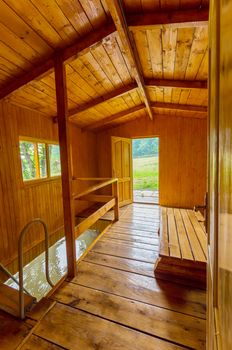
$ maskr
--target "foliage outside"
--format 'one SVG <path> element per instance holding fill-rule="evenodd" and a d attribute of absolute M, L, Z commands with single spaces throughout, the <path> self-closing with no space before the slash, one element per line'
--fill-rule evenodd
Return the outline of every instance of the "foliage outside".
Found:
<path fill-rule="evenodd" d="M 46 178 L 48 176 L 47 171 L 47 159 L 46 144 L 42 143 L 26 141 L 20 141 L 20 154 L 22 169 L 23 180 L 30 180 L 42 178 Z M 59 176 L 61 173 L 60 156 L 60 152 L 59 145 L 50 144 L 48 145 L 49 153 L 49 160 L 50 176 Z"/>
<path fill-rule="evenodd" d="M 59 145 L 55 145 L 51 144 L 50 146 L 49 144 L 49 151 L 50 169 L 50 175 L 53 176 L 59 176 L 61 173 L 60 155 L 60 150 Z"/>
<path fill-rule="evenodd" d="M 139 139 L 133 140 L 133 178 L 134 190 L 152 190 L 150 191 L 158 190 L 158 153 L 159 147 L 158 138 L 148 138 L 146 139 Z"/>
<path fill-rule="evenodd" d="M 22 166 L 23 179 L 26 180 L 35 179 L 36 177 L 35 155 L 35 152 L 34 143 L 30 142 L 22 141 L 20 141 L 20 154 Z"/>

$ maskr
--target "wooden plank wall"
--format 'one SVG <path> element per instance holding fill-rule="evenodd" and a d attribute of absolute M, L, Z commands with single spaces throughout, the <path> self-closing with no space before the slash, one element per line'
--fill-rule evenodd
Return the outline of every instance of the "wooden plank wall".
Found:
<path fill-rule="evenodd" d="M 111 147 L 110 140 L 111 136 L 130 137 L 136 137 L 159 136 L 160 140 L 160 157 L 159 161 L 160 187 L 160 204 L 164 205 L 190 208 L 197 204 L 199 205 L 204 203 L 204 197 L 206 190 L 206 174 L 207 152 L 207 120 L 202 118 L 194 118 L 171 116 L 163 116 L 157 115 L 153 121 L 141 118 L 98 133 L 98 172 L 99 176 L 106 177 L 111 176 Z"/>
<path fill-rule="evenodd" d="M 39 113 L 13 106 L 8 103 L 0 102 L 0 109 L 0 205 L 0 262 L 6 265 L 12 264 L 17 255 L 17 239 L 20 231 L 25 224 L 33 218 L 40 217 L 47 223 L 50 235 L 53 235 L 53 240 L 63 235 L 63 219 L 62 198 L 61 179 L 54 180 L 31 185 L 26 185 L 22 182 L 20 158 L 19 155 L 19 136 L 28 136 L 47 140 L 58 141 L 57 125 L 50 120 L 41 116 Z M 97 176 L 96 156 L 93 151 L 96 149 L 96 136 L 91 133 L 82 134 L 80 130 L 76 126 L 71 126 L 72 159 L 74 164 L 74 171 L 77 176 Z M 33 254 L 27 259 L 31 259 L 40 253 L 41 245 L 40 243 L 43 238 L 41 230 L 38 226 L 25 240 L 25 246 L 27 251 L 33 247 Z M 15 265 L 9 266 L 13 270 L 17 269 Z"/>

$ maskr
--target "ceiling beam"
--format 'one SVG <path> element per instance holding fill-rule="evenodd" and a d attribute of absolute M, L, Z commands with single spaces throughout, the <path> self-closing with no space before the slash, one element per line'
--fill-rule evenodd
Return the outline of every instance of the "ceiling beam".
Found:
<path fill-rule="evenodd" d="M 145 108 L 145 105 L 143 104 L 136 106 L 107 117 L 96 122 L 88 125 L 82 128 L 82 131 L 90 131 L 101 127 L 108 124 L 117 119 L 124 117 L 128 115 L 136 112 L 141 110 Z"/>
<path fill-rule="evenodd" d="M 115 32 L 115 26 L 112 22 L 104 26 L 100 30 L 92 32 L 80 39 L 74 44 L 63 49 L 58 52 L 63 62 L 68 62 L 88 52 L 92 48 L 102 44 L 102 41 L 109 35 Z M 43 63 L 40 64 L 28 72 L 14 79 L 1 88 L 0 93 L 0 100 L 5 97 L 9 94 L 35 79 L 42 78 L 43 75 L 48 74 L 53 71 L 54 63 L 54 59 L 58 53 L 56 52 Z"/>
<path fill-rule="evenodd" d="M 125 86 L 121 87 L 106 94 L 102 96 L 96 98 L 84 104 L 79 107 L 69 110 L 69 118 L 72 119 L 78 114 L 82 112 L 85 112 L 90 109 L 95 107 L 104 102 L 108 102 L 113 99 L 121 96 L 132 91 L 137 88 L 137 83 L 132 83 Z M 156 79 L 145 79 L 146 87 L 159 87 L 163 88 L 168 87 L 177 88 L 196 89 L 194 88 L 201 89 L 207 89 L 207 81 L 196 81 L 178 80 Z"/>
<path fill-rule="evenodd" d="M 146 86 L 151 87 L 161 87 L 165 88 L 166 87 L 178 88 L 195 89 L 207 89 L 207 81 L 198 81 L 182 80 L 178 80 L 160 79 L 145 79 L 145 82 Z"/>
<path fill-rule="evenodd" d="M 207 106 L 199 106 L 195 105 L 179 104 L 170 103 L 156 102 L 152 102 L 151 104 L 152 108 L 165 109 L 187 111 L 199 112 L 206 113 L 208 109 Z"/>
<path fill-rule="evenodd" d="M 104 102 L 108 102 L 113 99 L 124 95 L 125 94 L 130 92 L 137 88 L 137 84 L 136 83 L 132 83 L 114 90 L 102 96 L 96 98 L 84 104 L 79 107 L 69 110 L 69 118 L 72 119 L 73 119 L 76 114 L 83 112 L 85 112 L 91 108 L 93 108 L 100 104 Z"/>
<path fill-rule="evenodd" d="M 112 122 L 117 119 L 119 119 L 128 115 L 136 112 L 145 108 L 145 107 L 146 106 L 143 104 L 136 106 L 107 117 L 96 122 L 88 125 L 82 128 L 82 131 L 89 131 L 100 128 Z M 204 114 L 207 115 L 207 106 L 197 106 L 193 105 L 177 104 L 169 103 L 155 102 L 151 102 L 151 107 L 154 109 L 165 109 L 181 111 L 199 112 Z"/>
<path fill-rule="evenodd" d="M 208 25 L 209 9 L 208 7 L 197 9 L 175 10 L 156 11 L 144 14 L 133 14 L 127 16 L 127 23 L 130 29 L 145 29 L 148 27 L 148 29 L 152 29 L 152 26 L 158 26 L 163 25 L 183 27 L 192 27 L 203 26 Z"/>
<path fill-rule="evenodd" d="M 127 57 L 131 66 L 132 74 L 136 81 L 142 97 L 144 104 L 145 102 L 146 109 L 150 118 L 153 119 L 153 114 L 149 98 L 144 82 L 140 67 L 140 64 L 134 43 L 131 38 L 125 17 L 122 6 L 121 0 L 106 0 L 107 5 L 111 15 L 116 27 L 118 34 L 120 38 Z"/>

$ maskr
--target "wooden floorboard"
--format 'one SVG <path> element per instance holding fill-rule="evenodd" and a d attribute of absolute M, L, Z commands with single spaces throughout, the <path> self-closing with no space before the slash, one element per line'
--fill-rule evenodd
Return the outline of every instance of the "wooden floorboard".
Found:
<path fill-rule="evenodd" d="M 159 245 L 159 239 L 155 237 L 149 237 L 130 234 L 130 235 L 123 233 L 119 233 L 111 231 L 108 232 L 107 231 L 104 237 L 106 238 L 106 237 L 110 239 L 116 239 L 124 241 L 129 241 L 143 243 L 151 245 Z"/>
<path fill-rule="evenodd" d="M 129 349 L 138 350 L 144 349 L 149 350 L 159 349 L 160 350 L 179 350 L 181 348 L 167 342 L 121 325 L 82 311 L 70 306 L 58 303 L 44 318 L 34 333 L 47 340 L 69 349 L 76 350 L 88 350 L 92 349 L 107 350 Z"/>
<path fill-rule="evenodd" d="M 157 252 L 158 250 L 158 245 L 151 244 L 147 243 L 132 241 L 123 240 L 118 238 L 110 237 L 106 236 L 101 239 L 101 242 L 106 242 L 112 244 L 123 245 L 136 248 L 148 250 L 152 250 Z"/>
<path fill-rule="evenodd" d="M 149 304 L 169 309 L 194 316 L 205 318 L 205 295 L 204 291 L 191 289 L 191 288 L 165 281 L 159 280 L 145 276 L 123 271 L 108 267 L 96 265 L 83 261 L 78 267 L 78 275 L 71 281 L 74 283 L 122 296 Z"/>
<path fill-rule="evenodd" d="M 67 349 L 66 347 L 62 347 L 52 343 L 49 341 L 32 334 L 32 335 L 26 343 L 22 346 L 20 350 L 58 350 Z"/>
<path fill-rule="evenodd" d="M 146 276 L 150 277 L 154 277 L 154 264 L 152 263 L 145 262 L 124 258 L 118 257 L 110 255 L 99 253 L 92 251 L 85 257 L 84 261 L 91 263 L 115 268 L 119 270 L 125 271 L 132 272 Z"/>
<path fill-rule="evenodd" d="M 29 333 L 31 329 L 31 325 L 20 321 L 14 317 L 8 314 L 3 311 L 0 311 L 0 348 L 1 350 L 5 350 L 16 349 L 18 345 L 22 342 Z"/>
<path fill-rule="evenodd" d="M 54 304 L 44 316 L 40 317 L 44 307 L 37 310 L 35 314 L 31 316 L 34 322 L 39 319 L 30 337 L 23 346 L 23 350 L 51 349 L 110 350 L 182 350 L 186 349 L 205 350 L 205 291 L 167 281 L 156 279 L 154 275 L 154 264 L 158 256 L 158 250 L 159 238 L 158 234 L 160 210 L 158 206 L 137 203 L 120 209 L 121 218 L 119 222 L 112 225 L 77 266 L 77 276 L 70 281 L 64 282 L 50 298 Z M 113 219 L 113 212 L 105 214 L 106 219 Z"/>
<path fill-rule="evenodd" d="M 154 263 L 155 260 L 158 256 L 158 248 L 156 252 L 151 250 L 143 249 L 131 246 L 124 244 L 117 244 L 114 242 L 110 242 L 102 240 L 101 240 L 93 247 L 92 251 L 100 253 L 105 253 L 111 255 L 130 259 L 134 259 L 134 260 L 147 262 Z"/>
<path fill-rule="evenodd" d="M 140 230 L 134 229 L 130 229 L 123 227 L 115 227 L 113 225 L 109 232 L 113 234 L 114 233 L 121 233 L 126 234 L 132 236 L 138 236 L 154 238 L 158 238 L 158 233 L 157 234 L 153 231 Z M 157 231 L 158 232 L 158 228 Z"/>
<path fill-rule="evenodd" d="M 65 283 L 55 294 L 53 298 L 58 301 L 76 308 L 124 325 L 151 335 L 170 340 L 179 344 L 181 343 L 186 346 L 198 349 L 204 349 L 204 342 L 203 342 L 205 331 L 205 322 L 201 319 L 187 315 L 183 315 L 173 311 L 164 309 L 154 306 L 147 305 L 141 302 L 133 301 L 123 297 L 92 289 L 70 283 Z"/>

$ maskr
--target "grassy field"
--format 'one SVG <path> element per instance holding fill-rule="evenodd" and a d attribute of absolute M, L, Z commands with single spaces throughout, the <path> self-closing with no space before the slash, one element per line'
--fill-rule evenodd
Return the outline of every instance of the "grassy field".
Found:
<path fill-rule="evenodd" d="M 133 161 L 133 174 L 134 190 L 157 190 L 158 188 L 158 159 L 157 155 L 152 157 L 138 158 L 134 158 Z"/>

